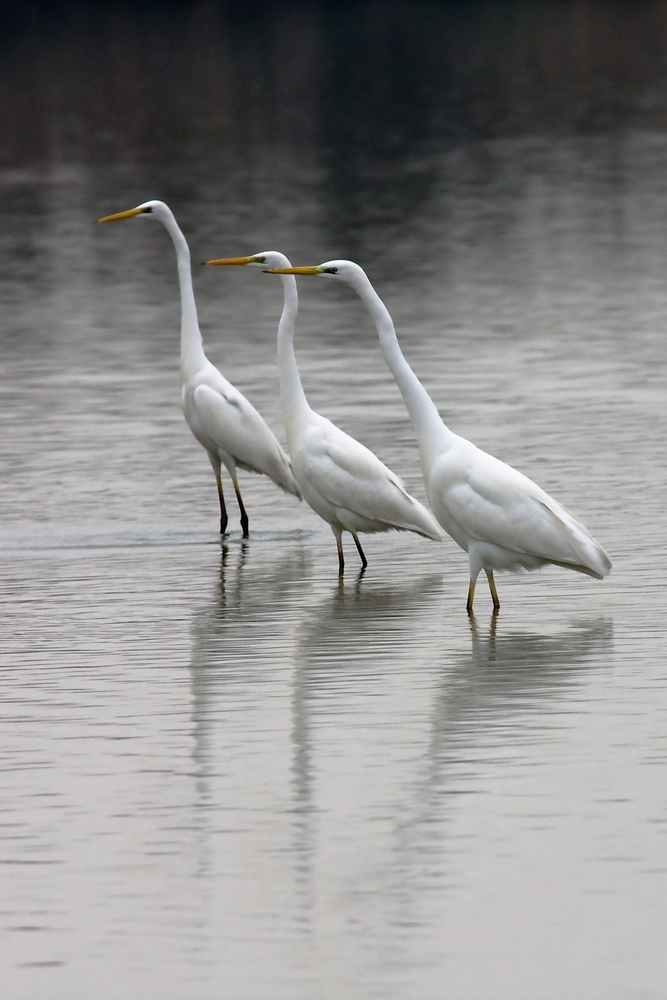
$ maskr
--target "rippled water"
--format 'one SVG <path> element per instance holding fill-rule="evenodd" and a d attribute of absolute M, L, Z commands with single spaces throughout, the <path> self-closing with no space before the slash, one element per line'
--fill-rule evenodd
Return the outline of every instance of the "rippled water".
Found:
<path fill-rule="evenodd" d="M 387 176 L 379 193 L 397 208 L 393 217 L 375 217 L 368 179 L 333 190 L 321 148 L 241 143 L 222 175 L 184 157 L 176 178 L 162 164 L 96 162 L 55 149 L 47 159 L 7 165 L 1 174 L 3 414 L 0 460 L 2 635 L 0 817 L 0 970 L 11 1000 L 95 998 L 283 1000 L 359 998 L 485 1000 L 664 997 L 667 869 L 667 699 L 664 608 L 667 262 L 666 134 L 630 126 L 593 134 L 521 133 L 429 144 L 409 167 L 428 180 L 418 191 Z M 312 512 L 258 477 L 241 474 L 252 536 L 242 543 L 235 513 L 224 545 L 218 538 L 215 484 L 205 455 L 190 435 L 179 411 L 177 294 L 172 246 L 162 228 L 146 219 L 95 229 L 93 219 L 153 196 L 169 198 L 198 260 L 276 247 L 303 265 L 350 253 L 365 266 L 393 314 L 405 350 L 451 427 L 533 477 L 583 519 L 614 560 L 613 576 L 600 583 L 558 570 L 498 580 L 503 609 L 495 623 L 482 586 L 474 623 L 466 616 L 467 557 L 449 540 L 439 545 L 408 535 L 366 536 L 369 571 L 359 580 L 352 551 L 344 584 L 338 584 L 334 537 Z M 414 436 L 363 306 L 346 287 L 303 279 L 297 353 L 312 404 L 370 446 L 423 498 Z M 208 356 L 256 403 L 281 438 L 274 339 L 282 294 L 277 281 L 256 271 L 194 270 Z"/>

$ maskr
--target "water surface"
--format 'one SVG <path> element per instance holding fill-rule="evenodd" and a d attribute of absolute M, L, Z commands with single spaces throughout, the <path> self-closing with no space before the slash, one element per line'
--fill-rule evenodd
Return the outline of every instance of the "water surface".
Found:
<path fill-rule="evenodd" d="M 19 28 L 2 71 L 29 50 L 21 65 L 57 68 L 49 103 L 21 133 L 16 124 L 1 175 L 2 273 L 0 967 L 12 1000 L 592 999 L 661 998 L 665 977 L 667 688 L 664 662 L 667 136 L 661 128 L 660 79 L 631 78 L 593 122 L 593 102 L 580 99 L 584 127 L 566 120 L 557 102 L 547 129 L 530 117 L 530 101 L 466 97 L 470 134 L 443 126 L 446 90 L 441 78 L 427 107 L 416 98 L 414 131 L 373 130 L 375 108 L 393 114 L 372 88 L 356 118 L 334 117 L 325 130 L 316 104 L 331 92 L 341 49 L 321 7 L 309 5 L 295 37 L 294 13 L 281 19 L 274 9 L 263 36 L 241 18 L 221 27 L 206 5 L 166 17 L 156 50 L 188 26 L 187 48 L 199 38 L 227 38 L 231 52 L 219 72 L 276 47 L 276 37 L 298 38 L 292 77 L 275 114 L 249 88 L 220 92 L 219 120 L 199 106 L 208 89 L 203 55 L 200 78 L 178 62 L 171 76 L 148 47 L 139 58 L 117 41 L 131 26 L 141 36 L 140 15 L 79 23 L 80 39 L 105 39 L 131 96 L 142 84 L 171 106 L 179 65 L 188 84 L 181 99 L 197 111 L 183 118 L 181 134 L 113 88 L 98 94 L 97 117 L 78 83 L 97 72 L 90 50 L 69 66 L 54 34 Z M 352 546 L 343 585 L 331 532 L 312 512 L 267 482 L 242 473 L 252 537 L 244 543 L 230 501 L 231 532 L 222 545 L 217 532 L 215 484 L 205 454 L 191 437 L 178 408 L 178 303 L 172 245 L 159 225 L 143 220 L 95 228 L 94 219 L 156 196 L 171 201 L 197 260 L 274 247 L 307 264 L 352 255 L 369 273 L 393 314 L 406 354 L 452 428 L 519 468 L 581 516 L 615 563 L 603 583 L 554 569 L 523 577 L 499 577 L 502 610 L 493 620 L 488 595 L 480 584 L 472 622 L 465 613 L 467 558 L 449 539 L 440 545 L 405 534 L 367 537 L 368 572 L 359 579 Z M 296 350 L 311 404 L 372 448 L 424 499 L 413 432 L 361 302 L 345 287 L 303 279 Z M 194 269 L 207 352 L 283 438 L 278 400 L 274 334 L 281 303 L 279 282 L 257 271 Z M 515 11 L 505 39 L 542 38 L 546 22 Z M 596 49 L 592 76 L 581 71 L 579 96 L 589 94 L 610 53 Z M 635 30 L 660 32 L 660 5 Z M 366 121 L 368 157 L 350 157 Z M 391 49 L 375 56 L 391 84 Z M 276 140 L 272 128 L 291 120 L 293 131 Z M 458 25 L 471 46 L 477 36 L 467 21 Z M 84 143 L 79 123 L 99 119 Z"/>

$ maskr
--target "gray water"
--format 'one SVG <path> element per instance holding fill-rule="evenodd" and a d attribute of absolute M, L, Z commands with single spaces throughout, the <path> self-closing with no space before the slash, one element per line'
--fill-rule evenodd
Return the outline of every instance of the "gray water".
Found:
<path fill-rule="evenodd" d="M 217 1000 L 366 1000 L 563 1000 L 642 1000 L 665 997 L 667 894 L 667 702 L 664 595 L 667 318 L 667 132 L 643 123 L 583 134 L 532 131 L 431 142 L 374 185 L 360 169 L 349 188 L 332 186 L 328 146 L 243 139 L 210 173 L 190 149 L 173 175 L 148 154 L 105 163 L 83 154 L 53 111 L 50 155 L 7 164 L 0 174 L 2 258 L 1 637 L 0 962 L 3 995 L 14 1000 Z M 278 281 L 253 269 L 199 269 L 199 260 L 277 248 L 302 265 L 349 254 L 365 266 L 392 313 L 405 351 L 451 427 L 534 478 L 582 519 L 613 558 L 613 574 L 602 583 L 559 570 L 497 579 L 503 608 L 494 622 L 487 588 L 479 585 L 474 622 L 466 616 L 467 558 L 449 538 L 441 545 L 406 534 L 366 536 L 369 570 L 360 578 L 352 545 L 344 584 L 338 584 L 334 536 L 313 512 L 259 477 L 240 474 L 252 535 L 243 543 L 233 503 L 229 537 L 219 541 L 215 485 L 207 458 L 185 427 L 178 404 L 178 301 L 172 245 L 161 226 L 145 218 L 96 229 L 94 219 L 150 197 L 169 199 L 191 245 L 202 331 L 209 356 L 258 407 L 282 440 L 274 344 L 282 294 Z M 362 304 L 345 286 L 303 278 L 296 351 L 311 404 L 369 446 L 424 500 L 413 432 Z"/>

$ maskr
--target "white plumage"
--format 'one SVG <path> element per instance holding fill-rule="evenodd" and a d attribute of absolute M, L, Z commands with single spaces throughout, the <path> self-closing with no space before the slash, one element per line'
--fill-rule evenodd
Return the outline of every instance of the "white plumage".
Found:
<path fill-rule="evenodd" d="M 358 538 L 358 532 L 381 532 L 391 530 L 409 530 L 438 541 L 442 539 L 442 534 L 435 520 L 425 507 L 407 493 L 400 479 L 367 448 L 334 425 L 331 421 L 312 410 L 308 403 L 301 383 L 293 348 L 293 337 L 298 305 L 295 278 L 283 277 L 284 303 L 278 331 L 278 357 L 284 420 L 294 475 L 303 498 L 331 527 L 337 542 L 340 575 L 344 568 L 342 533 L 347 530 L 352 534 L 364 568 L 367 562 Z M 229 258 L 207 263 L 216 264 L 257 265 L 265 269 L 290 267 L 288 259 L 277 251 L 264 251 L 249 257 Z"/>
<path fill-rule="evenodd" d="M 155 218 L 162 222 L 172 239 L 176 251 L 181 301 L 181 361 L 182 403 L 185 419 L 193 435 L 206 450 L 215 473 L 220 505 L 220 533 L 226 533 L 228 520 L 221 479 L 221 469 L 223 464 L 230 475 L 238 502 L 243 536 L 248 537 L 248 520 L 237 480 L 237 467 L 267 476 L 286 492 L 299 496 L 289 459 L 257 410 L 209 361 L 204 352 L 193 293 L 189 247 L 169 207 L 163 201 L 147 201 L 133 209 L 102 218 L 98 222 L 107 222 L 136 217 Z"/>
<path fill-rule="evenodd" d="M 350 261 L 334 260 L 315 267 L 291 268 L 281 273 L 320 275 L 344 281 L 355 289 L 367 306 L 376 324 L 384 356 L 402 394 L 417 434 L 427 496 L 438 521 L 469 556 L 470 576 L 467 609 L 471 614 L 477 577 L 482 569 L 486 571 L 495 609 L 500 607 L 493 575 L 495 570 L 530 571 L 551 563 L 598 578 L 608 575 L 612 565 L 605 552 L 584 527 L 567 510 L 527 477 L 454 433 L 444 424 L 432 400 L 409 366 L 400 349 L 391 317 L 362 268 Z"/>
<path fill-rule="evenodd" d="M 328 419 L 311 410 L 288 435 L 295 474 L 304 498 L 317 513 L 331 525 L 336 535 L 345 530 L 351 533 L 396 530 L 410 530 L 440 541 L 441 534 L 430 515 L 421 504 L 408 494 L 401 480 L 365 446 L 341 430 Z"/>
<path fill-rule="evenodd" d="M 469 554 L 472 580 L 482 570 L 535 570 L 549 563 L 561 565 L 600 579 L 608 573 L 611 565 L 605 553 L 583 525 L 578 522 L 569 511 L 523 474 L 480 449 L 464 438 L 452 434 L 451 445 L 430 463 L 427 491 L 432 500 L 436 516 L 445 529 Z"/>

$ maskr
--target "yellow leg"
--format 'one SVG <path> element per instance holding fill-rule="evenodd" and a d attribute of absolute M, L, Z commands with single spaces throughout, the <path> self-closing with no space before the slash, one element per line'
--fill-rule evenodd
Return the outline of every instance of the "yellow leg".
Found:
<path fill-rule="evenodd" d="M 492 570 L 487 570 L 486 573 L 491 594 L 493 602 L 494 611 L 498 611 L 500 607 L 500 603 L 497 592 L 494 579 Z"/>
<path fill-rule="evenodd" d="M 474 580 L 471 580 L 469 586 L 468 597 L 466 607 L 467 613 L 472 616 L 473 613 L 473 604 L 475 589 L 476 584 Z"/>

